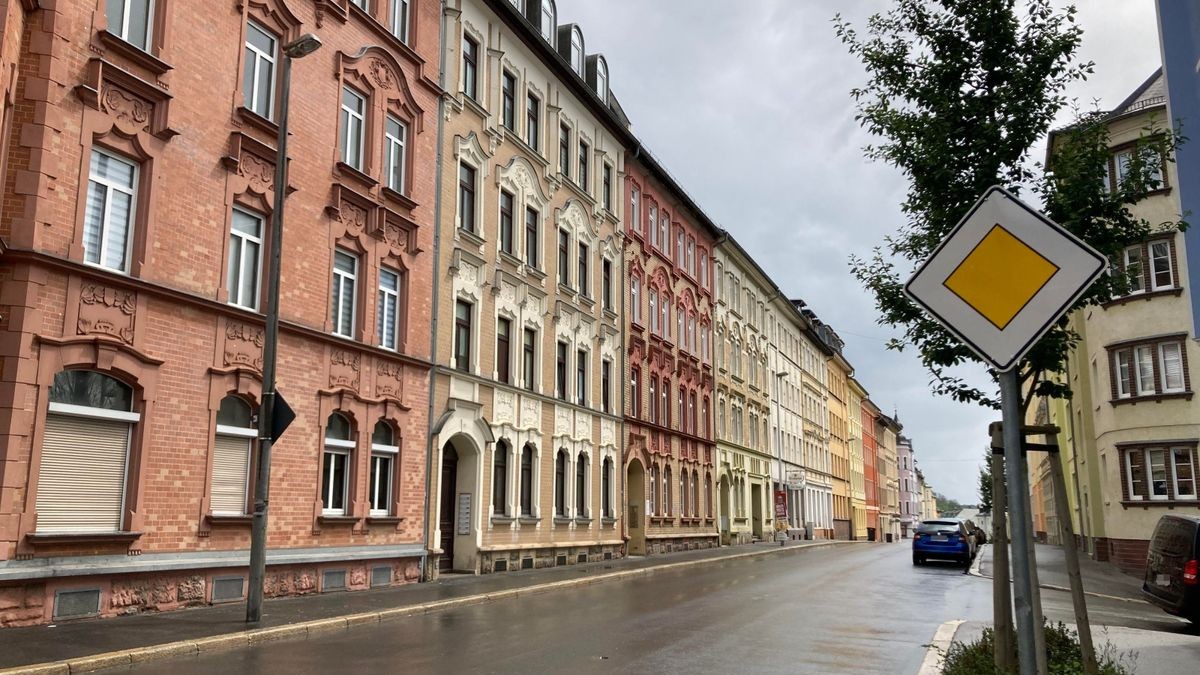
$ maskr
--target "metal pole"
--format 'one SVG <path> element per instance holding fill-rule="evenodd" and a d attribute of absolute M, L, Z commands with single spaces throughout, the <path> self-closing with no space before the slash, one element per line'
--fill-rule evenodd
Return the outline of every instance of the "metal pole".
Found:
<path fill-rule="evenodd" d="M 1028 479 L 1022 446 L 1021 394 L 1017 367 L 999 374 L 1007 483 L 1013 544 L 1011 550 L 1016 622 L 1019 671 L 1022 675 L 1033 675 L 1037 673 L 1036 630 L 1030 569 L 1033 563 L 1030 547 L 1031 531 Z"/>
<path fill-rule="evenodd" d="M 993 605 L 995 640 L 994 660 L 997 672 L 1009 674 L 1012 670 L 1012 660 L 1014 651 L 1012 606 L 1006 509 L 1007 503 L 1004 475 L 1004 457 L 994 451 L 991 457 L 993 495 L 993 531 L 992 540 L 993 562 Z"/>
<path fill-rule="evenodd" d="M 251 624 L 261 620 L 264 587 L 270 469 L 271 435 L 276 389 L 276 373 L 284 202 L 287 183 L 287 145 L 291 58 L 285 50 L 281 50 L 281 94 L 274 191 L 267 285 L 268 290 L 263 361 L 262 397 L 259 416 L 259 458 L 256 476 L 246 614 L 246 621 Z"/>

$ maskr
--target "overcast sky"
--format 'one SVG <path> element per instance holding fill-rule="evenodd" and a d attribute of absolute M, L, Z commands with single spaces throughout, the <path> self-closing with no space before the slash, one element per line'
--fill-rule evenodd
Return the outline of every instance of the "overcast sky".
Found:
<path fill-rule="evenodd" d="M 898 412 L 905 434 L 913 439 L 917 461 L 935 490 L 968 504 L 977 501 L 976 476 L 986 438 L 986 425 L 999 414 L 931 395 L 927 375 L 914 355 L 885 349 L 890 330 L 877 325 L 873 300 L 849 273 L 849 255 L 865 255 L 904 222 L 898 207 L 908 186 L 895 169 L 863 159 L 861 148 L 872 139 L 856 125 L 849 89 L 865 83 L 864 69 L 835 37 L 831 19 L 839 11 L 863 34 L 867 16 L 891 6 L 882 0 L 557 0 L 560 23 L 579 22 L 588 52 L 605 54 L 611 70 L 611 86 L 633 123 L 634 131 L 715 221 L 731 232 L 788 295 L 801 298 L 842 336 L 858 379 L 885 413 Z M 1096 75 L 1068 92 L 1086 106 L 1096 99 L 1102 108 L 1113 108 L 1160 64 L 1153 0 L 1078 0 L 1079 20 L 1086 33 L 1080 58 L 1096 62 Z M 986 374 L 980 368 L 971 375 L 986 384 Z"/>

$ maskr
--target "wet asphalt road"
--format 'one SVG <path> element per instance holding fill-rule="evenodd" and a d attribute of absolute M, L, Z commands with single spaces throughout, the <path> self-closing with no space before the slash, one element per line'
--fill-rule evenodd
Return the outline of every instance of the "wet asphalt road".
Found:
<path fill-rule="evenodd" d="M 990 581 L 965 575 L 960 566 L 934 564 L 913 568 L 908 542 L 887 545 L 850 545 L 717 563 L 678 572 L 661 572 L 630 580 L 608 582 L 403 619 L 299 641 L 288 641 L 107 671 L 185 675 L 193 673 L 490 673 L 767 672 L 916 673 L 937 626 L 950 619 L 987 620 L 991 618 Z"/>

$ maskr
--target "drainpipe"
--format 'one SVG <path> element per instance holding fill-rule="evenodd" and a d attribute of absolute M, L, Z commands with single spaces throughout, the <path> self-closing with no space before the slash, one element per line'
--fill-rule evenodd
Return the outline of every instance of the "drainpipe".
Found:
<path fill-rule="evenodd" d="M 442 212 L 443 158 L 444 152 L 443 148 L 446 98 L 446 27 L 447 5 L 446 0 L 441 0 L 439 35 L 439 86 L 442 91 L 439 97 L 437 113 L 437 129 L 435 170 L 437 175 L 434 207 L 433 282 L 433 310 L 431 314 L 430 357 L 431 362 L 427 416 L 427 445 L 425 491 L 425 515 L 426 523 L 422 533 L 422 544 L 424 551 L 421 560 L 421 580 L 427 580 L 430 542 L 430 527 L 433 521 L 431 508 L 432 496 L 432 479 L 434 451 L 433 427 L 438 356 L 437 351 L 437 341 L 439 317 L 438 307 L 440 280 L 440 236 Z"/>

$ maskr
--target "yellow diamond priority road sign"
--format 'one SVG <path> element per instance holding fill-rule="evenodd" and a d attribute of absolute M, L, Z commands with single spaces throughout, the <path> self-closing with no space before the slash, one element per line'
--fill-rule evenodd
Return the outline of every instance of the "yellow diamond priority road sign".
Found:
<path fill-rule="evenodd" d="M 1050 327 L 1103 272 L 1107 261 L 1101 254 L 999 186 L 990 188 L 920 267 L 904 287 L 907 294 L 988 363 L 1002 372 L 1011 369 Z"/>

